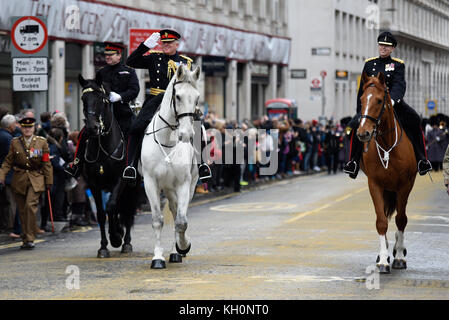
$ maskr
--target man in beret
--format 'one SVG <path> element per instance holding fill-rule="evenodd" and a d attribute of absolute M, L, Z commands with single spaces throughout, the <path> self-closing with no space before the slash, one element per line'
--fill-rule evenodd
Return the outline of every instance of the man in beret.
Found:
<path fill-rule="evenodd" d="M 116 118 L 126 139 L 133 120 L 135 116 L 129 105 L 130 101 L 134 100 L 139 95 L 139 82 L 135 70 L 127 66 L 121 61 L 122 57 L 122 53 L 125 47 L 121 44 L 106 42 L 104 54 L 107 65 L 99 70 L 96 75 L 96 79 L 100 80 L 106 87 L 110 89 L 109 99 L 113 104 L 114 117 Z M 75 177 L 80 175 L 86 147 L 86 142 L 88 138 L 86 130 L 84 128 L 80 131 L 79 138 L 74 160 L 65 171 Z"/>
<path fill-rule="evenodd" d="M 33 249 L 35 237 L 38 230 L 36 217 L 41 193 L 50 188 L 53 183 L 53 170 L 50 161 L 49 149 L 46 138 L 34 135 L 35 127 L 35 118 L 26 117 L 19 121 L 21 128 L 22 136 L 13 138 L 11 142 L 9 151 L 0 169 L 0 184 L 4 185 L 5 177 L 8 172 L 12 169 L 14 170 L 11 187 L 14 192 L 19 214 L 22 230 L 21 236 L 23 241 L 22 249 Z"/>
<path fill-rule="evenodd" d="M 377 38 L 378 46 L 379 56 L 367 59 L 362 72 L 370 76 L 376 76 L 380 72 L 385 75 L 386 83 L 391 99 L 392 104 L 401 124 L 414 147 L 415 155 L 417 161 L 419 174 L 423 175 L 432 170 L 431 163 L 428 161 L 425 149 L 424 138 L 421 126 L 421 119 L 415 110 L 405 103 L 404 96 L 406 91 L 405 72 L 405 68 L 404 61 L 397 58 L 390 57 L 397 45 L 397 41 L 393 35 L 389 32 L 382 32 Z M 363 144 L 354 135 L 357 128 L 361 110 L 361 97 L 363 94 L 364 83 L 362 79 L 358 90 L 357 103 L 357 114 L 349 124 L 352 128 L 352 139 L 350 161 L 344 165 L 344 172 L 349 174 L 354 180 L 357 176 L 359 168 L 359 162 L 362 154 Z"/>
<path fill-rule="evenodd" d="M 181 36 L 176 30 L 170 29 L 163 29 L 158 32 L 155 32 L 151 35 L 143 42 L 139 46 L 127 59 L 126 64 L 134 68 L 141 69 L 148 69 L 150 80 L 150 95 L 146 99 L 140 112 L 136 120 L 133 124 L 130 133 L 128 148 L 128 165 L 123 174 L 124 179 L 134 180 L 136 176 L 137 159 L 139 158 L 139 151 L 145 130 L 162 101 L 166 89 L 180 64 L 183 64 L 191 69 L 193 60 L 187 56 L 181 55 L 177 52 L 180 42 Z M 210 170 L 207 165 L 201 164 L 199 173 L 200 179 L 210 178 Z M 159 44 L 159 39 L 162 44 L 162 51 L 151 50 Z M 149 52 L 149 55 L 143 55 Z"/>

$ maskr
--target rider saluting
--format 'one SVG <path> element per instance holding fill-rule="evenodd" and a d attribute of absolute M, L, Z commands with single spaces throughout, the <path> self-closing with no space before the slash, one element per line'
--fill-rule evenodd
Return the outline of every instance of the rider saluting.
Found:
<path fill-rule="evenodd" d="M 406 91 L 405 72 L 405 68 L 404 61 L 390 57 L 397 45 L 397 41 L 393 35 L 389 32 L 384 32 L 379 35 L 378 41 L 379 56 L 371 58 L 366 60 L 363 70 L 368 76 L 376 76 L 380 72 L 385 75 L 386 85 L 391 98 L 391 102 L 394 107 L 395 112 L 408 137 L 409 137 L 414 148 L 415 155 L 418 165 L 418 171 L 421 176 L 433 169 L 426 156 L 423 133 L 421 127 L 421 118 L 403 99 Z M 361 108 L 361 97 L 363 94 L 363 80 L 361 80 L 358 92 L 357 101 L 357 114 L 350 124 L 352 128 L 350 161 L 344 167 L 344 172 L 349 174 L 351 178 L 355 179 L 359 169 L 359 164 L 362 153 L 363 145 L 354 135 L 360 116 Z"/>
<path fill-rule="evenodd" d="M 110 90 L 109 100 L 113 103 L 113 108 L 114 116 L 118 122 L 125 138 L 127 138 L 134 114 L 128 103 L 133 100 L 138 96 L 139 90 L 139 83 L 134 69 L 130 68 L 121 62 L 122 53 L 124 45 L 106 42 L 105 52 L 104 52 L 107 65 L 97 72 L 96 79 L 101 79 L 102 83 L 109 84 Z M 85 151 L 87 138 L 89 138 L 84 127 L 80 132 L 78 144 L 73 163 L 65 171 L 75 177 L 80 174 Z"/>
<path fill-rule="evenodd" d="M 136 177 L 136 165 L 135 160 L 139 157 L 138 153 L 141 142 L 143 138 L 144 132 L 162 101 L 164 93 L 173 76 L 174 76 L 179 65 L 183 64 L 191 69 L 192 63 L 192 59 L 178 53 L 179 41 L 181 35 L 176 31 L 172 29 L 163 29 L 159 32 L 155 32 L 143 42 L 139 46 L 127 59 L 126 64 L 134 68 L 141 69 L 148 69 L 150 80 L 150 95 L 145 101 L 137 119 L 133 122 L 129 137 L 128 148 L 127 166 L 123 173 L 124 180 L 133 181 Z M 205 165 L 201 165 L 199 174 L 201 179 L 210 176 L 209 168 Z M 162 43 L 162 51 L 151 50 L 158 45 L 159 39 Z M 143 55 L 149 52 L 149 55 Z"/>

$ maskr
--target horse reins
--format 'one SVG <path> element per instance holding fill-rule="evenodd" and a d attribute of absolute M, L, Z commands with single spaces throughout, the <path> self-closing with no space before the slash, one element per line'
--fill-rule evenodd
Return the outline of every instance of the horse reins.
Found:
<path fill-rule="evenodd" d="M 154 134 L 164 129 L 169 128 L 173 131 L 177 130 L 179 127 L 179 119 L 183 118 L 184 117 L 195 117 L 197 113 L 184 113 L 178 114 L 178 113 L 176 105 L 176 90 L 175 86 L 180 83 L 184 83 L 187 81 L 175 81 L 173 85 L 172 91 L 172 95 L 170 105 L 174 107 L 173 108 L 175 114 L 175 118 L 177 123 L 174 125 L 171 124 L 160 115 L 160 106 L 157 112 L 158 116 L 166 125 L 167 126 L 155 130 L 155 121 L 153 121 L 153 131 L 149 133 L 146 133 L 146 135 L 149 135 L 153 134 L 154 140 L 157 144 L 166 148 L 172 148 L 176 146 L 177 145 L 170 146 L 163 144 L 156 140 L 156 135 Z"/>
<path fill-rule="evenodd" d="M 395 142 L 391 148 L 388 151 L 382 148 L 377 141 L 378 134 L 377 133 L 377 129 L 380 124 L 383 115 L 386 109 L 386 98 L 388 94 L 388 89 L 386 86 L 384 89 L 384 96 L 381 110 L 379 115 L 377 119 L 369 115 L 361 115 L 360 119 L 367 119 L 373 121 L 375 124 L 373 132 L 378 153 L 382 166 L 386 169 L 388 168 L 389 160 L 390 160 L 389 155 L 390 153 L 400 142 L 402 140 L 403 130 L 401 130 L 401 135 L 398 141 L 397 127 L 397 123 L 395 115 L 393 115 L 394 120 L 395 124 L 395 136 L 396 134 Z M 384 157 L 381 156 L 380 151 L 381 149 L 384 153 Z M 371 86 L 375 87 L 375 85 L 371 83 L 370 87 Z M 366 149 L 367 150 L 369 146 L 369 141 Z M 394 109 L 393 110 L 393 114 L 395 114 Z"/>

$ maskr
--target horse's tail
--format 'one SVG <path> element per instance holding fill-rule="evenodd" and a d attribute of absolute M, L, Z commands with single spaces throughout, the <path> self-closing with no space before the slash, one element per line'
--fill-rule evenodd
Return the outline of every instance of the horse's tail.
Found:
<path fill-rule="evenodd" d="M 388 219 L 390 219 L 396 210 L 397 206 L 397 193 L 395 192 L 384 190 L 383 196 L 384 202 L 384 211 Z"/>

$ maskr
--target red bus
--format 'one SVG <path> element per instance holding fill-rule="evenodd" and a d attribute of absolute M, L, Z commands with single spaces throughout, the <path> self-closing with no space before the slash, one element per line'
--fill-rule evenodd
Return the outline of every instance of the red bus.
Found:
<path fill-rule="evenodd" d="M 280 98 L 270 100 L 266 101 L 265 105 L 267 112 L 267 114 L 270 120 L 281 115 L 287 115 L 287 117 L 293 119 L 297 119 L 297 115 L 298 107 L 296 101 L 292 99 Z"/>

